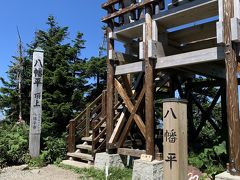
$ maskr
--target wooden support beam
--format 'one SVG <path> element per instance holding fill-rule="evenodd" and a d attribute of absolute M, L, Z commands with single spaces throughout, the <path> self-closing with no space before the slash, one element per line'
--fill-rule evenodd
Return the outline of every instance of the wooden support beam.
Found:
<path fill-rule="evenodd" d="M 139 106 L 137 102 L 136 101 L 136 105 L 134 106 L 127 94 L 125 90 L 124 90 L 122 86 L 118 81 L 118 80 L 115 79 L 115 86 L 119 94 L 122 98 L 126 106 L 131 114 L 132 117 L 135 121 L 143 136 L 146 137 L 146 128 L 143 122 L 141 117 L 137 114 L 136 113 L 137 109 L 138 111 L 138 106 Z M 145 88 L 144 87 L 140 95 L 144 96 L 145 90 Z"/>
<path fill-rule="evenodd" d="M 225 82 L 213 80 L 203 80 L 205 81 L 195 82 L 191 82 L 187 84 L 188 86 L 188 88 L 194 89 L 198 88 L 213 87 L 219 87 L 226 84 L 223 83 Z"/>
<path fill-rule="evenodd" d="M 240 147 L 240 130 L 239 132 L 240 126 L 239 114 L 238 91 L 237 68 L 237 44 L 231 42 L 231 19 L 234 15 L 234 0 L 223 0 L 223 25 L 224 35 L 225 53 L 226 75 L 227 100 L 227 114 L 229 133 L 230 159 L 230 174 L 235 175 L 240 175 L 240 151 L 239 153 Z"/>
<path fill-rule="evenodd" d="M 113 144 L 114 145 L 117 141 L 117 140 L 119 137 L 122 131 L 122 129 L 127 119 L 125 118 L 129 117 L 129 113 L 127 112 L 127 108 L 124 106 L 117 123 L 115 127 L 113 132 L 109 141 L 109 144 Z M 134 88 L 135 89 L 139 86 L 141 77 L 142 77 L 142 74 L 140 74 L 137 79 L 135 83 Z M 136 94 L 136 90 L 132 97 L 130 98 L 135 98 Z"/>
<path fill-rule="evenodd" d="M 142 154 L 146 154 L 146 151 L 144 150 L 135 149 L 123 148 L 118 148 L 117 153 L 121 155 L 125 155 L 133 157 L 141 157 Z"/>
<path fill-rule="evenodd" d="M 188 66 L 184 66 L 183 69 L 185 69 L 191 72 L 201 75 L 208 76 L 206 77 L 218 78 L 225 79 L 226 76 L 225 67 L 217 64 L 213 64 L 207 63 L 209 64 L 204 63 L 202 64 L 197 64 Z M 181 67 L 180 69 L 182 69 Z"/>
<path fill-rule="evenodd" d="M 169 56 L 158 58 L 157 59 L 155 63 L 154 69 L 161 69 L 172 68 L 190 65 L 204 63 L 224 60 L 224 49 L 221 47 L 213 47 L 215 48 L 210 48 L 191 52 L 185 53 Z M 128 64 L 116 66 L 116 68 L 115 75 L 118 75 L 131 73 L 144 72 L 145 70 L 145 66 L 144 62 L 140 62 L 130 63 Z"/>
<path fill-rule="evenodd" d="M 218 132 L 219 128 L 216 124 L 212 117 L 210 116 L 211 112 L 215 106 L 218 101 L 220 97 L 222 92 L 222 88 L 220 88 L 217 93 L 212 102 L 210 106 L 205 110 L 199 102 L 192 94 L 191 92 L 190 94 L 191 98 L 196 105 L 198 107 L 202 114 L 200 125 L 198 127 L 196 131 L 195 137 L 197 137 L 201 131 L 207 120 L 209 121 L 209 122 L 216 131 Z"/>
<path fill-rule="evenodd" d="M 115 72 L 114 61 L 113 59 L 109 59 L 109 55 L 114 49 L 114 40 L 108 38 L 108 50 L 107 69 L 107 108 L 106 110 L 107 114 L 106 118 L 107 116 L 106 133 L 107 131 L 106 136 L 107 148 L 107 152 L 110 153 L 110 151 L 108 147 L 108 143 L 110 138 L 113 131 L 114 125 L 113 118 L 114 120 L 114 91 L 115 93 L 114 86 L 114 76 Z M 108 29 L 108 33 L 112 31 L 113 30 Z"/>
<path fill-rule="evenodd" d="M 126 120 L 126 115 L 127 111 L 125 107 L 123 110 L 123 111 L 120 116 L 116 125 L 109 141 L 109 144 L 113 144 L 116 143 L 117 139 L 121 133 L 121 129 L 123 128 L 124 124 L 125 123 L 127 119 Z"/>
<path fill-rule="evenodd" d="M 160 69 L 174 67 L 178 67 L 187 65 L 198 64 L 202 63 L 207 62 L 219 61 L 224 59 L 224 55 L 223 48 L 221 47 L 213 47 L 215 48 L 210 48 L 196 51 L 185 53 L 169 56 L 158 58 L 155 66 L 155 69 Z"/>
<path fill-rule="evenodd" d="M 141 117 L 135 113 L 137 112 L 140 105 L 145 94 L 145 89 L 146 91 L 145 87 L 144 87 L 141 92 L 132 111 L 130 116 L 127 121 L 127 123 L 124 129 L 123 130 L 121 135 L 118 141 L 117 146 L 118 148 L 123 146 L 123 144 L 130 130 L 130 126 L 131 127 L 133 123 L 133 119 L 137 117 L 135 116 L 139 116 L 136 118 L 141 119 Z M 145 132 L 146 134 L 146 129 L 144 126 L 141 130 L 140 128 L 139 126 L 139 128 L 142 133 L 144 137 L 146 137 Z"/>
<path fill-rule="evenodd" d="M 144 43 L 145 73 L 145 85 L 146 89 L 145 102 L 145 113 L 146 133 L 147 131 L 146 138 L 146 154 L 151 155 L 155 160 L 155 155 L 154 130 L 154 88 L 153 84 L 154 80 L 154 61 L 152 58 L 148 58 L 150 57 L 149 50 L 149 46 L 150 46 L 149 42 L 152 41 L 152 22 L 153 24 L 152 17 L 152 11 L 150 6 L 148 6 L 147 8 L 146 6 L 145 22 L 145 26 L 144 24 L 145 29 L 142 31 L 146 32 L 144 34 L 145 37 L 143 37 Z"/>

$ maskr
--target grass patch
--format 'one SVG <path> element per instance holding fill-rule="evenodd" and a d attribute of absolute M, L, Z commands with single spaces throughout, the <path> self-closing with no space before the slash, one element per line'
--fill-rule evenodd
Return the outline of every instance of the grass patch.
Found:
<path fill-rule="evenodd" d="M 60 164 L 58 166 L 65 169 L 70 170 L 78 174 L 80 174 L 80 179 L 90 179 L 103 180 L 107 179 L 105 177 L 104 171 L 99 170 L 92 168 L 94 167 L 88 168 L 77 168 L 72 166 Z M 125 169 L 114 168 L 110 168 L 109 171 L 110 176 L 109 174 L 108 180 L 131 180 L 132 178 L 132 170 L 130 169 L 125 168 Z"/>

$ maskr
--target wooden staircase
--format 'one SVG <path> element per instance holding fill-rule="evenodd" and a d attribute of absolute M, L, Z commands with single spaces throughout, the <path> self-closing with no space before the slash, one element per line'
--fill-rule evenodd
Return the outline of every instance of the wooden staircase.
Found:
<path fill-rule="evenodd" d="M 68 151 L 67 155 L 70 160 L 78 161 L 90 164 L 93 164 L 95 155 L 98 152 L 104 152 L 106 148 L 106 95 L 106 91 L 104 90 L 101 95 L 96 98 L 93 102 L 89 104 L 85 110 L 81 112 L 78 116 L 70 121 L 67 127 L 68 134 L 67 141 L 68 147 Z"/>

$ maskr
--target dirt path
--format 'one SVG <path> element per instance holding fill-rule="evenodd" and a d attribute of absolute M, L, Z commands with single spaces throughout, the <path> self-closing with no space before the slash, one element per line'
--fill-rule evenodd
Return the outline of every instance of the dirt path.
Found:
<path fill-rule="evenodd" d="M 28 169 L 26 165 L 21 165 L 23 166 L 18 166 L 8 167 L 1 170 L 0 171 L 0 180 L 75 180 L 79 179 L 80 174 L 76 174 L 68 170 L 63 169 L 53 165 L 49 165 L 46 167 L 45 167 L 38 169 Z"/>

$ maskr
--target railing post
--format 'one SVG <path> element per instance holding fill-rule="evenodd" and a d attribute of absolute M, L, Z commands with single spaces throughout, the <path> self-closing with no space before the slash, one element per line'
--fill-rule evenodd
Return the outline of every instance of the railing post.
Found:
<path fill-rule="evenodd" d="M 105 115 L 106 117 L 106 90 L 103 90 L 102 95 L 102 100 L 101 104 L 102 102 L 101 116 L 103 119 Z"/>
<path fill-rule="evenodd" d="M 98 136 L 99 132 L 99 129 L 95 130 L 96 125 L 97 127 L 98 121 L 97 120 L 93 120 L 91 124 L 93 132 L 92 135 L 92 155 L 94 158 L 95 154 L 95 149 L 97 149 L 96 146 L 98 142 L 97 143 L 94 139 Z"/>
<path fill-rule="evenodd" d="M 87 138 L 89 135 L 90 126 L 90 122 L 91 114 L 90 116 L 91 111 L 90 113 L 91 110 L 89 105 L 86 110 L 86 133 L 85 134 Z"/>
<path fill-rule="evenodd" d="M 68 152 L 75 152 L 76 144 L 75 138 L 76 126 L 76 121 L 74 120 L 70 120 L 69 127 L 68 143 Z"/>

